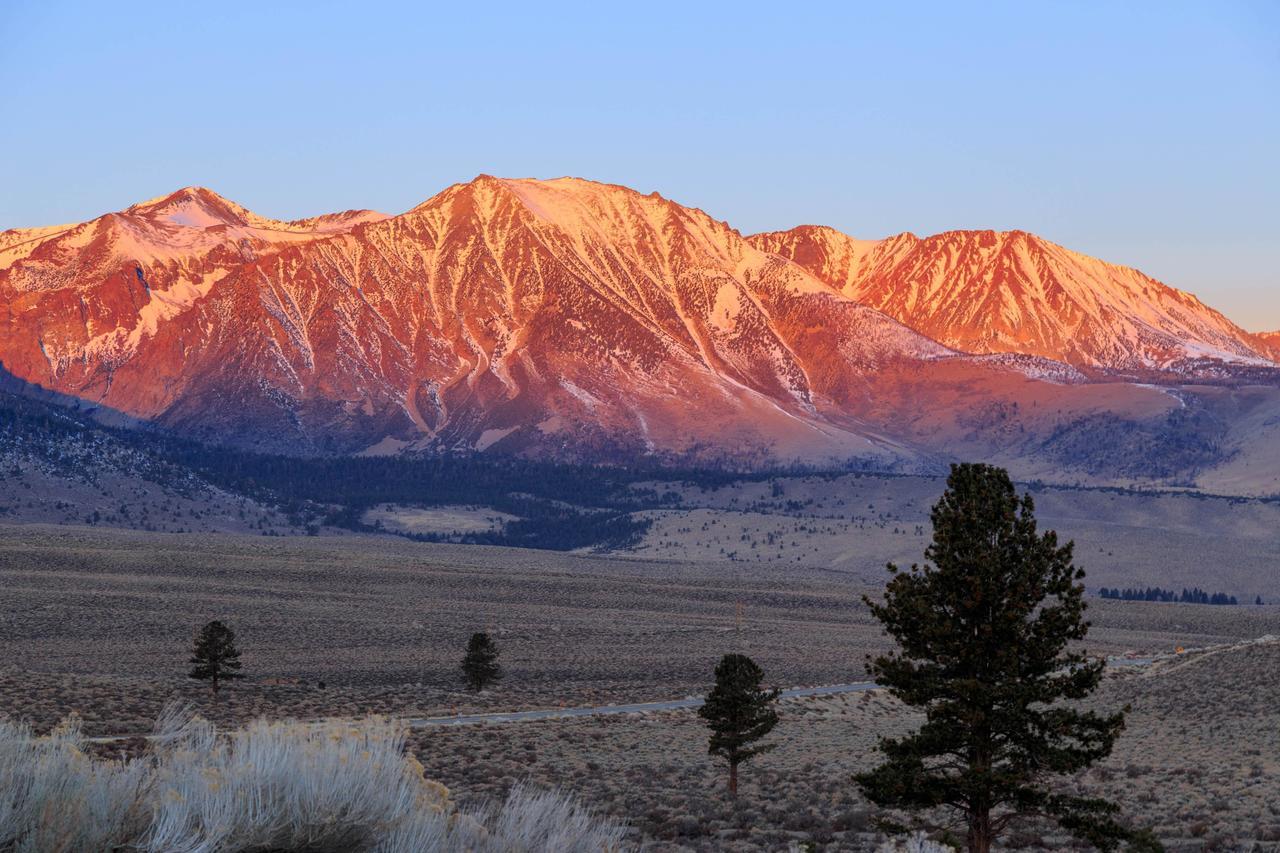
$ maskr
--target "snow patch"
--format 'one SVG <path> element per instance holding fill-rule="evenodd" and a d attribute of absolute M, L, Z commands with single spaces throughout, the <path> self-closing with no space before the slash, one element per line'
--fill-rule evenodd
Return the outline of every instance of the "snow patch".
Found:
<path fill-rule="evenodd" d="M 563 389 L 584 404 L 589 411 L 594 411 L 600 401 L 588 392 L 567 380 L 562 380 L 561 385 Z"/>
<path fill-rule="evenodd" d="M 536 424 L 536 428 L 544 434 L 548 434 L 561 431 L 566 427 L 564 419 L 559 415 L 554 415 Z"/>
<path fill-rule="evenodd" d="M 484 430 L 475 443 L 475 448 L 480 451 L 484 451 L 496 443 L 515 431 L 519 427 L 514 426 L 505 428 L 493 428 Z"/>
<path fill-rule="evenodd" d="M 365 457 L 378 457 L 395 455 L 412 442 L 395 438 L 391 436 L 386 436 L 379 441 L 360 451 L 355 455 Z"/>
<path fill-rule="evenodd" d="M 189 310 L 195 303 L 207 295 L 221 277 L 221 273 L 209 273 L 194 281 L 180 280 L 165 291 L 147 290 L 149 301 L 140 308 L 134 325 L 127 330 L 122 327 L 96 336 L 85 344 L 83 352 L 86 357 L 101 357 L 126 358 L 134 354 L 143 340 L 154 336 L 162 324 Z"/>
<path fill-rule="evenodd" d="M 741 309 L 741 299 L 738 287 L 732 282 L 726 282 L 718 288 L 711 312 L 710 321 L 715 328 L 722 332 L 731 332 L 736 326 L 736 321 Z"/>

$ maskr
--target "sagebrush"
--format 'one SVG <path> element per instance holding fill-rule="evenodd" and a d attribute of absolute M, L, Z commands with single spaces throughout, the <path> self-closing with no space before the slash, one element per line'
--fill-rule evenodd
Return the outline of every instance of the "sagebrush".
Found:
<path fill-rule="evenodd" d="M 70 718 L 46 736 L 36 736 L 26 724 L 0 721 L 0 850 L 58 853 L 89 850 L 136 850 L 151 853 L 199 853 L 252 849 L 324 850 L 361 849 L 387 853 L 457 850 L 485 851 L 626 851 L 625 827 L 593 815 L 567 795 L 515 786 L 501 807 L 471 813 L 455 807 L 447 788 L 424 777 L 420 763 L 405 751 L 405 729 L 395 721 L 374 717 L 354 723 L 255 722 L 237 731 L 219 732 L 210 722 L 172 709 L 162 716 L 147 752 L 134 759 L 92 758 L 76 717 Z"/>

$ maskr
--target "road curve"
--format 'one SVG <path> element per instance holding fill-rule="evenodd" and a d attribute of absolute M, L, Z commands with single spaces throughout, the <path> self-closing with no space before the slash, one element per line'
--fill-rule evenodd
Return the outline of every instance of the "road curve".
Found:
<path fill-rule="evenodd" d="M 682 699 L 613 705 L 544 709 L 418 718 L 406 718 L 404 722 L 410 729 L 423 729 L 483 724 L 492 724 L 689 709 L 700 707 L 704 701 L 702 697 L 687 697 Z M 791 688 L 780 692 L 780 698 L 800 698 L 846 694 L 869 691 L 879 688 L 875 682 L 867 681 L 854 683 L 802 688 Z M 1146 666 L 1156 659 L 1155 658 L 1109 658 L 1108 666 Z M 108 743 L 134 738 L 151 739 L 149 734 L 89 737 L 86 741 L 94 743 Z"/>
<path fill-rule="evenodd" d="M 408 719 L 407 724 L 413 729 L 493 723 L 518 722 L 553 719 L 687 709 L 700 707 L 704 701 L 702 697 L 689 697 L 683 699 L 618 705 L 533 710 Z M 877 685 L 873 682 L 861 682 L 849 684 L 781 690 L 780 698 L 798 698 L 859 692 L 875 689 Z"/>
<path fill-rule="evenodd" d="M 414 729 L 517 722 L 688 709 L 700 707 L 704 701 L 702 697 L 688 697 L 683 699 L 628 704 L 502 712 L 406 719 L 407 726 Z M 804 688 L 794 688 L 781 691 L 780 698 L 802 698 L 863 692 L 876 689 L 878 685 L 874 681 Z M 1108 666 L 1144 666 L 1151 663 L 1155 658 L 1112 658 L 1108 660 Z"/>

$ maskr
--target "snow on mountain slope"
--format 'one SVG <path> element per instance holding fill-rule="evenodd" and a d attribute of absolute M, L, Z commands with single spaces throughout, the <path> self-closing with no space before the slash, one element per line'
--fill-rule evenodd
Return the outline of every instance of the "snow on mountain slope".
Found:
<path fill-rule="evenodd" d="M 0 296 L 8 309 L 0 344 L 8 368 L 26 379 L 210 436 L 244 435 L 293 449 L 355 449 L 390 436 L 419 446 L 566 445 L 599 450 L 684 452 L 726 446 L 734 453 L 873 453 L 902 451 L 855 417 L 872 393 L 870 376 L 892 362 L 952 355 L 949 350 L 820 283 L 795 265 L 754 248 L 723 223 L 654 195 L 573 179 L 539 182 L 482 177 L 450 188 L 402 216 L 379 220 L 357 217 L 349 228 L 323 231 L 317 221 L 273 223 L 205 190 L 185 190 L 59 233 L 0 272 Z"/>
<path fill-rule="evenodd" d="M 1254 337 L 1259 340 L 1262 344 L 1268 348 L 1274 360 L 1280 361 L 1280 331 L 1258 333 Z"/>
<path fill-rule="evenodd" d="M 398 217 L 358 211 L 287 222 L 265 219 L 207 190 L 191 188 L 77 225 L 3 233 L 0 243 L 0 361 L 16 376 L 200 438 L 295 454 L 474 449 L 584 460 L 620 460 L 646 455 L 697 462 L 865 462 L 933 470 L 950 458 L 1048 459 L 1035 474 L 1079 463 L 1102 439 L 1114 445 L 1134 420 L 1163 422 L 1187 406 L 1185 395 L 1125 382 L 1095 382 L 1038 347 L 973 346 L 975 357 L 891 318 L 855 286 L 885 265 L 908 279 L 927 259 L 913 236 L 866 244 L 834 234 L 745 238 L 723 222 L 655 195 L 577 179 L 509 180 L 485 176 L 451 187 Z M 1061 314 L 1081 317 L 1070 337 L 1090 344 L 1084 321 L 1115 320 L 1122 344 L 1135 329 L 1177 354 L 1165 322 L 1175 315 L 1199 332 L 1194 344 L 1228 350 L 1190 296 L 1133 302 L 1111 293 L 1089 299 L 1062 283 L 1065 249 L 989 247 L 983 239 L 936 250 L 951 266 L 996 275 L 1000 288 L 1030 293 L 1000 304 L 1005 338 L 1029 328 L 1067 340 Z M 957 297 L 947 312 L 926 311 L 924 293 L 896 303 L 885 288 L 879 303 L 929 321 L 969 316 L 982 339 L 981 315 Z M 1214 446 L 1207 416 L 1194 456 L 1169 431 L 1147 430 L 1169 445 L 1167 471 L 1205 464 Z M 1143 358 L 1156 346 L 1140 336 Z"/>
<path fill-rule="evenodd" d="M 367 223 L 380 221 L 390 218 L 387 214 L 365 209 L 346 211 L 291 221 L 286 224 L 292 228 L 306 232 L 315 232 L 329 234 L 345 232 L 358 225 Z"/>
<path fill-rule="evenodd" d="M 36 290 L 57 287 L 69 282 L 80 284 L 107 265 L 127 260 L 141 264 L 170 265 L 225 248 L 245 249 L 284 242 L 312 240 L 388 217 L 370 210 L 350 211 L 288 222 L 261 217 L 205 188 L 191 187 L 134 205 L 121 212 L 105 214 L 88 222 L 0 232 L 0 270 L 5 270 L 10 288 Z"/>
<path fill-rule="evenodd" d="M 160 324 L 172 320 L 205 296 L 226 273 L 283 244 L 320 239 L 377 219 L 382 215 L 359 211 L 290 223 L 263 218 L 204 188 L 187 188 L 81 224 L 0 233 L 0 291 L 11 309 L 7 324 L 21 339 L 5 343 L 0 358 L 19 374 L 40 375 L 31 360 L 44 360 L 51 379 L 72 369 L 71 363 L 94 364 L 108 371 L 133 357 L 142 341 L 156 334 Z"/>
<path fill-rule="evenodd" d="M 752 245 L 793 260 L 846 295 L 877 308 L 918 331 L 959 350 L 976 353 L 1024 353 L 1066 362 L 1080 367 L 1119 370 L 1176 369 L 1184 361 L 1208 358 L 1246 365 L 1268 365 L 1272 355 L 1247 333 L 1191 295 L 1167 286 L 1137 271 L 1087 257 L 1025 232 L 952 231 L 921 239 L 909 233 L 878 241 L 857 240 L 827 227 L 804 226 L 787 231 L 750 236 Z"/>

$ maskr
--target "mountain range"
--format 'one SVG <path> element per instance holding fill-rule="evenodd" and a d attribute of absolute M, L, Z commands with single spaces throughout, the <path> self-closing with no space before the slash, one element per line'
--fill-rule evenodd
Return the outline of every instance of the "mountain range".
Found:
<path fill-rule="evenodd" d="M 1240 363 L 1266 364 L 1271 361 L 1271 343 L 1249 334 L 1192 295 L 1175 289 L 1130 268 L 1114 265 L 1071 251 L 1027 232 L 951 231 L 921 239 L 908 233 L 877 241 L 856 240 L 831 228 L 806 226 L 750 237 L 755 246 L 795 261 L 830 286 L 957 350 L 978 353 L 1020 352 L 1063 361 L 1081 368 L 1115 371 L 1176 370 L 1204 358 Z"/>
<path fill-rule="evenodd" d="M 1251 335 L 1199 300 L 1129 268 L 1093 259 L 1024 232 L 960 231 L 866 241 L 815 225 L 745 237 L 725 222 L 660 196 L 578 179 L 509 180 L 480 175 L 394 217 L 362 209 L 288 222 L 264 218 L 204 188 L 189 188 L 78 224 L 0 233 L 0 360 L 14 377 L 198 440 L 293 454 L 376 454 L 481 451 L 580 461 L 664 460 L 749 466 L 788 463 L 927 470 L 955 458 L 990 458 L 1031 477 L 1180 483 L 1280 493 L 1280 457 L 1266 445 L 1280 430 L 1280 335 Z"/>

